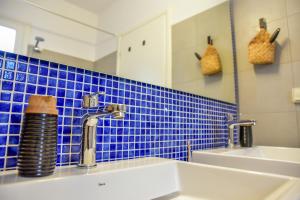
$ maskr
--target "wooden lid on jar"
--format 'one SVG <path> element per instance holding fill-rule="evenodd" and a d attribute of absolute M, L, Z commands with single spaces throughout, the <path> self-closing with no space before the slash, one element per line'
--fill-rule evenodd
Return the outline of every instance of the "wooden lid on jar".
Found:
<path fill-rule="evenodd" d="M 27 108 L 25 112 L 26 113 L 47 114 L 58 115 L 58 112 L 56 108 L 56 98 L 52 96 L 47 96 L 31 95 L 29 99 L 29 103 Z"/>

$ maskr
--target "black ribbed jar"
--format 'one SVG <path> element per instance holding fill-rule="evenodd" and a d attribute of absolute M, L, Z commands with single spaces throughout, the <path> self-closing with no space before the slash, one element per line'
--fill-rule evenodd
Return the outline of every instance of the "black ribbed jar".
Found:
<path fill-rule="evenodd" d="M 58 117 L 57 114 L 49 112 L 49 110 L 41 109 L 41 106 L 35 103 L 36 106 L 29 105 L 24 116 L 20 142 L 18 162 L 18 170 L 20 176 L 29 177 L 38 177 L 47 176 L 53 174 L 56 165 L 57 149 L 57 121 Z M 45 101 L 46 96 L 41 98 Z M 42 113 L 36 113 L 38 112 L 44 112 Z M 55 102 L 56 105 L 56 99 Z"/>

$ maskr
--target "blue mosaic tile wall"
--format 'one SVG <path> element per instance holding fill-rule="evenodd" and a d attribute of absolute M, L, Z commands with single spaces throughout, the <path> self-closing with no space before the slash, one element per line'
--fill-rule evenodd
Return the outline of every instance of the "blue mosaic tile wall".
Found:
<path fill-rule="evenodd" d="M 225 123 L 225 113 L 236 114 L 236 105 L 153 85 L 73 67 L 0 51 L 0 158 L 0 170 L 15 169 L 16 165 L 23 113 L 27 105 L 29 96 L 34 94 L 55 96 L 57 100 L 57 109 L 59 110 L 57 160 L 57 166 L 76 164 L 79 158 L 81 135 L 81 116 L 87 111 L 81 108 L 82 96 L 86 93 L 104 91 L 107 95 L 98 97 L 102 106 L 113 103 L 126 104 L 128 109 L 125 119 L 119 120 L 109 118 L 99 119 L 97 138 L 97 161 L 101 162 L 150 156 L 155 156 L 182 160 L 186 160 L 186 144 L 189 139 L 193 150 L 220 147 L 225 145 L 228 132 Z"/>

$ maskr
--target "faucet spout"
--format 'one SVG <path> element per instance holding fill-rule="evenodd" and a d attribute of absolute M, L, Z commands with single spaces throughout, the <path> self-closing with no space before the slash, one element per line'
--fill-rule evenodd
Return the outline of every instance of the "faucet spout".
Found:
<path fill-rule="evenodd" d="M 81 167 L 90 168 L 96 166 L 96 142 L 97 126 L 99 118 L 105 117 L 110 115 L 117 119 L 121 119 L 124 118 L 124 115 L 126 111 L 126 107 L 125 105 L 113 104 L 114 105 L 109 105 L 104 108 L 104 110 L 94 113 L 88 113 L 83 117 L 82 130 L 82 138 L 81 145 L 80 158 L 78 166 Z"/>
<path fill-rule="evenodd" d="M 256 124 L 256 120 L 243 120 L 235 121 L 231 120 L 233 121 L 228 121 L 228 127 L 229 131 L 228 140 L 228 146 L 229 148 L 233 148 L 237 145 L 234 144 L 234 128 L 237 126 L 245 125 L 248 126 L 255 126 Z"/>

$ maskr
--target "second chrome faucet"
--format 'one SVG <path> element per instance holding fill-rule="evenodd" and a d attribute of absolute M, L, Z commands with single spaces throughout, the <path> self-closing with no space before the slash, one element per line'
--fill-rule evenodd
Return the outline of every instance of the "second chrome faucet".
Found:
<path fill-rule="evenodd" d="M 112 104 L 105 106 L 102 110 L 92 113 L 88 113 L 83 116 L 82 123 L 82 134 L 81 145 L 80 158 L 78 166 L 88 168 L 96 166 L 96 138 L 98 119 L 104 117 L 109 116 L 109 115 L 116 119 L 123 119 L 125 115 L 126 110 L 126 106 L 122 104 Z M 88 94 L 83 97 L 83 108 L 94 108 L 98 107 L 98 95 L 104 93 L 95 93 L 93 94 Z"/>

